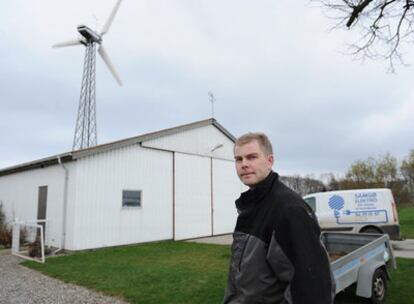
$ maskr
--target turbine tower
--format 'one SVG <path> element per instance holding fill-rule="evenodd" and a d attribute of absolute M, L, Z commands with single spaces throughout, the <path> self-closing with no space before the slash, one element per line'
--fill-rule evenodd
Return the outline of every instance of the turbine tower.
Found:
<path fill-rule="evenodd" d="M 85 45 L 85 52 L 83 73 L 78 111 L 72 149 L 73 150 L 83 149 L 97 145 L 96 105 L 95 84 L 95 72 L 96 44 L 99 44 L 98 52 L 111 73 L 121 87 L 122 83 L 102 44 L 102 36 L 107 33 L 118 10 L 122 0 L 118 0 L 109 17 L 104 25 L 100 34 L 96 32 L 84 25 L 79 25 L 77 29 L 80 35 L 77 39 L 64 42 L 53 45 L 54 48 L 81 45 Z"/>

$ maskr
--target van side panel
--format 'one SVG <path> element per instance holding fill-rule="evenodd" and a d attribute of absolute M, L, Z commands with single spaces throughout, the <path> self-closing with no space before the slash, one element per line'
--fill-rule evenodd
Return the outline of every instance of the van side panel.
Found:
<path fill-rule="evenodd" d="M 389 234 L 391 239 L 398 239 L 400 229 L 398 223 L 398 218 L 392 193 L 389 189 L 360 189 L 358 190 L 353 190 L 335 191 L 311 194 L 304 197 L 305 201 L 314 198 L 316 202 L 315 211 L 322 230 L 331 230 L 359 232 L 366 227 L 376 227 L 380 231 Z"/>

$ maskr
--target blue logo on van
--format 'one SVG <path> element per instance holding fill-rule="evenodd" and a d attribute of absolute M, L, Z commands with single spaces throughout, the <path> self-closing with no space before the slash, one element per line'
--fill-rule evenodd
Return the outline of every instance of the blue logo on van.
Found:
<path fill-rule="evenodd" d="M 344 206 L 344 199 L 342 197 L 338 195 L 333 195 L 329 200 L 329 207 L 334 210 L 339 210 L 343 208 Z"/>
<path fill-rule="evenodd" d="M 387 210 L 372 209 L 368 204 L 373 204 L 373 202 L 377 201 L 376 193 L 368 193 L 370 194 L 355 195 L 357 203 L 360 203 L 356 210 L 347 210 L 339 211 L 344 208 L 345 202 L 344 198 L 338 195 L 334 195 L 330 197 L 328 202 L 329 206 L 333 211 L 333 214 L 336 219 L 336 224 L 353 224 L 384 223 L 388 223 L 388 217 Z M 357 199 L 358 199 L 363 202 L 358 202 Z M 359 209 L 364 206 L 366 208 Z"/>

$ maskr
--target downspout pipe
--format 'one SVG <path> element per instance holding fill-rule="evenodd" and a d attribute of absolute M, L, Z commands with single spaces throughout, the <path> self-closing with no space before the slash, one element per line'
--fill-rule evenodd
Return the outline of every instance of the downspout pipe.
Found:
<path fill-rule="evenodd" d="M 65 249 L 66 241 L 66 227 L 67 211 L 68 191 L 69 171 L 67 167 L 63 164 L 60 156 L 58 156 L 57 159 L 59 164 L 62 168 L 64 171 L 65 176 L 64 183 L 63 202 L 62 223 L 62 229 L 61 246 L 60 250 L 64 250 Z"/>

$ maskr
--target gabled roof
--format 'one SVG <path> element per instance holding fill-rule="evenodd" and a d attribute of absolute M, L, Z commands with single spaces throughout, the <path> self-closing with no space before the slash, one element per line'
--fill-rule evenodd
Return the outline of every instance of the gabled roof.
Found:
<path fill-rule="evenodd" d="M 81 157 L 105 151 L 116 149 L 127 146 L 142 143 L 142 142 L 167 136 L 185 131 L 194 129 L 210 125 L 214 126 L 218 129 L 231 140 L 235 142 L 236 138 L 213 118 L 179 126 L 141 135 L 120 140 L 80 150 L 72 151 L 29 162 L 6 168 L 0 170 L 0 176 L 8 175 L 14 173 L 25 171 L 36 168 L 42 168 L 53 165 L 59 164 L 59 161 L 64 162 L 69 162 Z"/>

